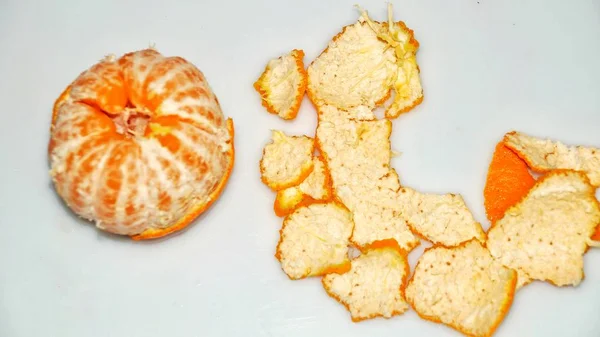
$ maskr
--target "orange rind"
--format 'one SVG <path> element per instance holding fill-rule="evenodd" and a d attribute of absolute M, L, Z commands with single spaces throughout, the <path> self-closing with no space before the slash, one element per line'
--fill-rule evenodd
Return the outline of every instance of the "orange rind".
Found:
<path fill-rule="evenodd" d="M 402 214 L 412 232 L 425 239 L 435 244 L 449 247 L 457 245 L 475 238 L 481 242 L 485 241 L 485 233 L 482 228 L 480 223 L 476 221 L 473 215 L 465 203 L 464 199 L 459 195 L 450 193 L 446 194 L 433 194 L 421 193 L 407 187 L 403 187 L 400 191 L 399 198 L 399 202 L 404 206 Z"/>
<path fill-rule="evenodd" d="M 278 191 L 298 185 L 308 177 L 314 168 L 313 154 L 315 145 L 313 138 L 305 136 L 289 136 L 282 132 L 277 130 L 272 130 L 272 141 L 265 146 L 262 157 L 260 161 L 260 168 L 261 178 L 264 184 L 274 191 Z"/>
<path fill-rule="evenodd" d="M 319 156 L 314 158 L 314 166 L 313 170 L 303 182 L 296 186 L 290 187 L 286 189 L 278 191 L 276 197 L 274 204 L 274 210 L 276 215 L 282 217 L 289 214 L 299 207 L 304 206 L 317 201 L 329 201 L 332 197 L 332 193 L 331 180 L 326 165 L 321 157 Z"/>
<path fill-rule="evenodd" d="M 595 233 L 592 235 L 590 239 L 593 241 L 595 241 L 600 242 L 600 224 L 596 229 Z M 590 244 L 590 246 L 598 247 L 597 243 L 593 243 L 595 244 Z"/>
<path fill-rule="evenodd" d="M 566 170 L 556 170 L 548 173 L 539 179 L 534 186 L 522 200 L 507 210 L 503 218 L 497 221 L 488 234 L 487 246 L 492 256 L 505 266 L 515 269 L 518 273 L 518 289 L 532 280 L 547 281 L 556 286 L 577 286 L 584 278 L 583 257 L 589 246 L 591 236 L 600 222 L 600 207 L 595 197 L 595 190 L 584 173 Z"/>
<path fill-rule="evenodd" d="M 484 204 L 488 220 L 493 224 L 498 220 L 503 217 L 507 209 L 521 200 L 535 184 L 535 180 L 529 171 L 527 164 L 512 150 L 505 146 L 504 142 L 499 142 L 496 146 L 492 159 L 489 166 L 484 191 Z"/>
<path fill-rule="evenodd" d="M 304 54 L 303 50 L 294 49 L 289 53 L 278 57 L 269 61 L 265 69 L 257 81 L 253 85 L 255 89 L 260 95 L 262 104 L 270 113 L 275 114 L 285 120 L 291 120 L 296 117 L 303 97 L 305 93 L 307 84 L 307 73 L 304 67 Z"/>
<path fill-rule="evenodd" d="M 136 240 L 161 237 L 187 227 L 216 200 L 227 183 L 234 161 L 234 144 L 233 121 L 224 117 L 217 99 L 201 71 L 191 63 L 180 57 L 165 57 L 152 48 L 125 54 L 119 58 L 108 56 L 79 75 L 60 95 L 54 103 L 48 153 L 50 161 L 50 173 L 57 193 L 70 209 L 79 216 L 95 223 L 97 228 L 115 234 L 129 236 Z"/>
<path fill-rule="evenodd" d="M 538 172 L 544 173 L 553 170 L 573 170 L 585 172 L 593 186 L 600 187 L 600 149 L 582 146 L 569 146 L 557 141 L 539 138 L 520 132 L 513 131 L 506 134 L 503 141 L 506 146 L 512 150 L 527 163 L 530 168 Z"/>
<path fill-rule="evenodd" d="M 384 103 L 390 96 L 391 88 L 397 74 L 397 61 L 394 52 L 387 43 L 379 39 L 376 34 L 362 18 L 358 22 L 344 27 L 329 43 L 327 47 L 309 66 L 307 70 L 308 78 L 307 93 L 312 102 L 318 107 L 325 105 L 332 105 L 344 110 L 348 110 L 360 106 L 365 106 L 371 109 Z"/>
<path fill-rule="evenodd" d="M 419 48 L 419 43 L 414 36 L 414 31 L 407 27 L 403 21 L 393 22 L 393 13 L 392 4 L 388 3 L 388 23 L 382 23 L 375 22 L 369 18 L 367 11 L 364 10 L 357 6 L 361 12 L 361 16 L 364 20 L 375 33 L 378 38 L 386 42 L 395 52 L 397 67 L 397 71 L 393 82 L 394 96 L 392 103 L 386 108 L 385 115 L 388 118 L 396 118 L 402 113 L 409 111 L 418 105 L 423 101 L 423 90 L 420 78 L 420 70 L 416 60 L 416 54 Z"/>
<path fill-rule="evenodd" d="M 512 306 L 517 278 L 516 272 L 494 260 L 485 247 L 478 240 L 472 240 L 455 247 L 450 248 L 439 246 L 434 246 L 427 249 L 419 259 L 413 274 L 405 290 L 406 299 L 421 318 L 432 322 L 444 324 L 468 336 L 479 337 L 487 337 L 492 336 Z"/>
<path fill-rule="evenodd" d="M 291 280 L 295 280 L 315 276 L 320 276 L 332 272 L 344 272 L 350 268 L 350 262 L 348 254 L 349 239 L 353 229 L 352 217 L 346 208 L 335 202 L 324 203 L 320 202 L 298 208 L 284 219 L 280 234 L 280 239 L 276 249 L 276 257 L 280 262 L 283 270 Z"/>
<path fill-rule="evenodd" d="M 403 206 L 399 201 L 400 180 L 395 170 L 390 167 L 392 152 L 389 138 L 392 130 L 391 120 L 357 120 L 359 113 L 369 119 L 369 115 L 356 109 L 350 112 L 328 105 L 320 108 L 316 137 L 317 146 L 321 152 L 331 175 L 334 194 L 353 214 L 355 226 L 351 242 L 363 249 L 376 241 L 391 242 L 383 240 L 393 239 L 402 250 L 409 251 L 418 245 L 419 240 L 410 230 L 402 214 Z"/>
<path fill-rule="evenodd" d="M 331 40 L 326 49 L 307 67 L 308 79 L 307 92 L 310 99 L 316 107 L 331 105 L 343 110 L 348 110 L 363 106 L 371 110 L 384 104 L 391 96 L 393 90 L 394 96 L 391 102 L 386 108 L 385 116 L 390 119 L 397 118 L 401 113 L 409 111 L 421 103 L 423 99 L 423 90 L 420 78 L 420 70 L 416 60 L 419 43 L 414 37 L 414 33 L 403 21 L 393 22 L 391 3 L 388 7 L 388 22 L 379 22 L 371 20 L 366 12 L 357 6 L 361 13 L 359 20 L 354 24 L 346 26 Z"/>
<path fill-rule="evenodd" d="M 402 253 L 395 249 L 385 247 L 367 251 L 351 261 L 351 266 L 349 270 L 343 273 L 332 273 L 325 275 L 322 279 L 322 284 L 328 295 L 345 306 L 350 313 L 352 321 L 357 322 L 378 317 L 389 318 L 402 314 L 408 310 L 409 306 L 404 297 L 404 291 L 410 271 L 406 253 Z"/>

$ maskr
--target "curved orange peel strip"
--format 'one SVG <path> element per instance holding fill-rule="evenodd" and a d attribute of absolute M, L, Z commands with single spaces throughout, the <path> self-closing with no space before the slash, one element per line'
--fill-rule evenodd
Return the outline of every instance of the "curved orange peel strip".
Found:
<path fill-rule="evenodd" d="M 586 146 L 576 145 L 568 145 L 558 141 L 531 136 L 522 132 L 513 131 L 506 134 L 503 140 L 506 146 L 512 150 L 527 162 L 528 166 L 535 171 L 543 173 L 555 170 L 572 170 L 585 172 L 588 177 L 592 185 L 596 187 L 600 187 L 600 149 Z"/>
<path fill-rule="evenodd" d="M 187 213 L 188 214 L 182 218 L 176 223 L 169 227 L 161 229 L 148 229 L 137 235 L 129 236 L 136 241 L 161 238 L 167 235 L 183 229 L 192 223 L 198 216 L 204 212 L 220 197 L 226 186 L 233 169 L 235 160 L 234 137 L 234 125 L 233 120 L 229 118 L 227 121 L 227 127 L 229 131 L 231 146 L 229 152 L 230 161 L 225 174 L 213 191 L 208 197 L 208 201 L 198 205 Z"/>
<path fill-rule="evenodd" d="M 506 147 L 502 141 L 497 144 L 491 161 L 488 170 L 484 192 L 484 203 L 488 220 L 493 224 L 504 216 L 506 210 L 521 200 L 535 184 L 535 180 L 529 171 L 527 164 L 515 153 L 507 147 Z"/>
<path fill-rule="evenodd" d="M 294 49 L 290 53 L 269 61 L 265 69 L 259 78 L 253 85 L 255 89 L 260 95 L 262 104 L 268 112 L 275 114 L 285 120 L 291 120 L 296 117 L 307 86 L 307 72 L 305 69 L 303 60 L 304 54 L 303 50 Z"/>

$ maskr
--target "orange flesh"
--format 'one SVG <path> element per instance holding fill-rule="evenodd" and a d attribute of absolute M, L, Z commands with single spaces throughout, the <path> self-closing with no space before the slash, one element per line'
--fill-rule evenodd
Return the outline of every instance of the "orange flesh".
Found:
<path fill-rule="evenodd" d="M 207 203 L 199 204 L 183 218 L 175 224 L 165 229 L 149 229 L 138 235 L 131 236 L 132 239 L 137 241 L 142 240 L 154 239 L 162 237 L 186 227 L 198 217 L 202 213 L 210 207 L 221 195 L 232 172 L 234 165 L 235 151 L 232 143 L 230 154 L 231 159 L 226 172 L 221 181 L 209 197 L 209 201 Z M 231 135 L 232 140 L 234 137 L 234 127 L 232 119 L 227 120 L 229 130 Z"/>
<path fill-rule="evenodd" d="M 48 151 L 52 164 L 53 182 L 58 193 L 70 209 L 80 216 L 96 222 L 99 227 L 109 232 L 130 236 L 135 240 L 157 238 L 184 228 L 212 204 L 218 198 L 230 175 L 234 163 L 233 136 L 233 122 L 223 117 L 217 99 L 199 69 L 180 57 L 164 57 L 155 50 L 148 49 L 127 54 L 117 60 L 106 58 L 85 71 L 62 92 L 54 104 L 51 125 L 51 134 Z M 191 183 L 202 191 L 193 202 L 185 189 Z M 149 139 L 155 139 L 163 150 L 157 152 L 152 148 L 142 146 Z M 220 136 L 229 133 L 230 137 L 225 152 L 219 152 L 218 143 L 225 141 Z M 152 151 L 154 162 L 149 164 L 146 156 Z M 79 139 L 83 140 L 75 147 L 64 145 L 76 144 Z M 150 185 L 154 188 L 152 193 L 147 192 Z M 212 178 L 204 179 L 211 172 Z"/>
<path fill-rule="evenodd" d="M 535 184 L 535 180 L 529 172 L 527 164 L 516 154 L 501 142 L 497 144 L 493 157 L 489 166 L 484 193 L 484 203 L 488 220 L 493 224 L 504 216 L 506 210 L 522 199 Z"/>

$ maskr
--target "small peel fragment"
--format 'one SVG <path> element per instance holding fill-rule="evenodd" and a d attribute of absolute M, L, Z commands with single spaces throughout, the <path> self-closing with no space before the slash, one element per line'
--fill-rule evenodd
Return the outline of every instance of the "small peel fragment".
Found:
<path fill-rule="evenodd" d="M 566 170 L 555 170 L 541 177 L 523 200 L 508 209 L 503 218 L 497 221 L 488 234 L 487 246 L 492 256 L 505 266 L 515 269 L 518 273 L 517 290 L 533 280 L 546 281 L 556 286 L 578 286 L 584 277 L 583 257 L 588 248 L 591 236 L 600 222 L 600 207 L 595 197 L 595 190 L 584 173 Z"/>
<path fill-rule="evenodd" d="M 293 49 L 290 53 L 278 57 L 269 61 L 265 69 L 253 86 L 260 95 L 262 104 L 270 113 L 275 114 L 285 120 L 293 120 L 297 115 L 301 102 L 306 90 L 307 82 L 307 73 L 304 66 L 304 50 Z"/>
<path fill-rule="evenodd" d="M 295 280 L 313 276 L 319 276 L 333 272 L 344 272 L 350 269 L 350 261 L 348 255 L 349 239 L 353 229 L 352 214 L 342 205 L 332 202 L 330 203 L 314 203 L 310 205 L 301 207 L 285 218 L 280 233 L 280 239 L 276 249 L 276 257 L 281 263 L 282 268 L 291 280 Z"/>
<path fill-rule="evenodd" d="M 530 173 L 527 163 L 501 141 L 497 144 L 491 161 L 488 170 L 484 191 L 484 204 L 488 220 L 493 224 L 499 219 L 503 217 L 507 209 L 521 200 L 535 184 L 535 180 Z"/>
<path fill-rule="evenodd" d="M 385 247 L 367 251 L 352 260 L 350 270 L 344 273 L 331 273 L 324 276 L 322 280 L 323 287 L 329 295 L 345 306 L 350 313 L 352 321 L 357 322 L 377 317 L 391 318 L 393 316 L 402 314 L 408 310 L 409 306 L 404 297 L 404 291 L 410 271 L 406 254 L 394 249 Z"/>
<path fill-rule="evenodd" d="M 519 155 L 533 170 L 544 173 L 556 169 L 581 171 L 586 173 L 592 185 L 596 187 L 600 187 L 600 149 L 582 146 L 569 146 L 557 141 L 539 138 L 521 132 L 513 131 L 506 134 L 504 138 L 504 144 Z"/>
<path fill-rule="evenodd" d="M 462 196 L 450 193 L 441 195 L 439 194 L 433 194 L 421 193 L 407 187 L 403 187 L 400 191 L 400 203 L 405 206 L 403 213 L 411 230 L 416 234 L 435 244 L 448 247 L 455 246 L 461 243 L 475 239 L 481 242 L 485 241 L 486 237 L 480 223 L 476 221 L 473 215 L 466 205 Z"/>
<path fill-rule="evenodd" d="M 407 112 L 418 105 L 423 101 L 423 90 L 420 78 L 420 71 L 416 59 L 416 54 L 419 48 L 419 43 L 414 37 L 414 31 L 408 28 L 403 21 L 393 22 L 393 11 L 392 4 L 388 2 L 388 23 L 382 23 L 375 22 L 368 17 L 368 12 L 357 6 L 361 13 L 362 18 L 381 40 L 385 41 L 394 51 L 396 57 L 397 67 L 396 75 L 393 82 L 393 86 L 395 95 L 391 105 L 387 107 L 385 114 L 386 118 L 396 118 L 402 113 Z"/>
<path fill-rule="evenodd" d="M 299 207 L 304 206 L 316 201 L 329 201 L 332 197 L 332 193 L 331 180 L 326 165 L 321 157 L 319 156 L 314 158 L 314 169 L 304 181 L 297 186 L 290 187 L 286 189 L 277 192 L 277 194 L 274 205 L 274 210 L 276 215 L 281 217 L 289 214 Z"/>
<path fill-rule="evenodd" d="M 272 130 L 272 142 L 267 144 L 264 149 L 260 164 L 261 180 L 270 188 L 275 191 L 279 191 L 299 184 L 307 178 L 314 168 L 313 156 L 314 148 L 314 140 L 306 136 L 289 136 L 280 131 Z"/>
<path fill-rule="evenodd" d="M 501 323 L 512 305 L 517 277 L 517 273 L 513 270 L 503 266 L 492 258 L 487 249 L 477 240 L 472 240 L 451 248 L 436 246 L 427 249 L 419 259 L 413 275 L 409 281 L 405 291 L 406 299 L 422 319 L 447 325 L 469 336 L 481 337 L 492 336 L 497 328 Z"/>

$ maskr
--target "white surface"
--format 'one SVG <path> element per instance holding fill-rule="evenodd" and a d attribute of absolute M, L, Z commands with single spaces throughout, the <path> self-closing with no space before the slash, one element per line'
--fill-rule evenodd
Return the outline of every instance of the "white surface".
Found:
<path fill-rule="evenodd" d="M 419 320 L 413 311 L 390 320 L 377 319 L 353 325 L 344 307 L 325 295 L 318 279 L 289 281 L 273 256 L 281 221 L 272 214 L 273 195 L 260 182 L 257 164 L 272 127 L 296 133 L 314 134 L 315 116 L 306 99 L 297 120 L 289 124 L 265 112 L 251 86 L 269 59 L 293 48 L 304 48 L 308 64 L 343 26 L 359 18 L 352 1 L 94 1 L 0 1 L 0 227 L 0 337 L 163 336 L 460 336 L 448 327 Z M 600 4 L 597 0 L 579 1 L 416 1 L 394 1 L 396 16 L 414 29 L 421 46 L 418 56 L 426 97 L 422 106 L 394 122 L 393 147 L 404 154 L 393 162 L 404 184 L 421 190 L 462 193 L 480 221 L 485 221 L 482 200 L 485 173 L 496 142 L 511 128 L 578 144 L 600 145 Z M 203 70 L 221 102 L 223 110 L 236 121 L 236 168 L 222 198 L 209 212 L 182 234 L 156 242 L 137 242 L 108 236 L 72 216 L 56 197 L 49 180 L 46 153 L 51 105 L 62 89 L 82 71 L 108 53 L 120 54 L 145 47 L 154 42 L 161 53 L 186 57 Z M 592 250 L 585 256 L 586 278 L 581 287 L 560 289 L 537 283 L 522 289 L 496 336 L 567 336 L 596 337 L 600 335 L 600 250 Z M 385 18 L 385 1 L 361 1 L 376 19 Z M 422 248 L 410 255 L 413 264 Z"/>

